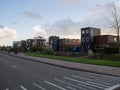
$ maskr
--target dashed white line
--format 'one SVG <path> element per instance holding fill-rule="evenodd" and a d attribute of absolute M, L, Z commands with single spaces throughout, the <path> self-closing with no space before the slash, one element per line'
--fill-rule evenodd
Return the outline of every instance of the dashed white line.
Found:
<path fill-rule="evenodd" d="M 68 89 L 72 90 L 76 90 L 78 89 L 72 88 L 74 87 L 67 86 Z"/>
<path fill-rule="evenodd" d="M 47 81 L 43 81 L 46 83 L 58 88 L 62 90 L 68 90 L 55 84 Z"/>
<path fill-rule="evenodd" d="M 5 65 L 6 64 L 9 62 L 5 61 Z"/>
<path fill-rule="evenodd" d="M 25 87 L 21 86 L 19 87 L 23 90 L 27 90 Z"/>
<path fill-rule="evenodd" d="M 104 90 L 113 90 L 119 87 L 120 87 L 120 84 L 116 85 L 115 85 Z"/>
<path fill-rule="evenodd" d="M 43 90 L 47 90 L 46 89 L 39 85 L 35 83 L 33 83 L 33 85 Z"/>
<path fill-rule="evenodd" d="M 9 90 L 9 88 L 4 89 L 7 90 Z"/>
<path fill-rule="evenodd" d="M 16 66 L 14 65 L 12 65 L 12 68 L 16 68 Z"/>

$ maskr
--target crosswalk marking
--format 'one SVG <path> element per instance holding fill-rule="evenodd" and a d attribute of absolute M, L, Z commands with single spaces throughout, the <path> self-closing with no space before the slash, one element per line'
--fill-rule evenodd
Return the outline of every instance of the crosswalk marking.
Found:
<path fill-rule="evenodd" d="M 62 90 L 68 90 L 55 84 L 47 81 L 43 81 L 46 83 L 56 87 Z"/>

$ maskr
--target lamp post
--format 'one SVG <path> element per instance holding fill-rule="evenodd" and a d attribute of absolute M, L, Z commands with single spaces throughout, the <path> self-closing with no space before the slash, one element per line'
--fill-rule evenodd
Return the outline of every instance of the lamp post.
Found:
<path fill-rule="evenodd" d="M 117 38 L 118 42 L 118 46 L 119 52 L 120 54 L 120 35 L 119 37 L 120 33 L 120 26 L 118 26 L 117 31 L 117 36 L 118 40 Z"/>

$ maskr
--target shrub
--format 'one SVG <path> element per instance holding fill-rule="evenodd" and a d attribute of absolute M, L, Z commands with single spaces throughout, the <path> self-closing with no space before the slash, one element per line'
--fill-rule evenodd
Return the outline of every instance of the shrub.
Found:
<path fill-rule="evenodd" d="M 34 46 L 36 47 L 32 47 L 31 50 L 33 52 L 43 51 L 44 49 L 45 48 L 38 46 Z"/>
<path fill-rule="evenodd" d="M 105 54 L 104 57 L 104 59 L 116 61 L 120 61 L 120 54 L 114 54 L 108 55 L 110 54 Z"/>
<path fill-rule="evenodd" d="M 94 56 L 94 54 L 92 50 L 88 50 L 88 56 L 89 58 L 93 58 Z"/>
<path fill-rule="evenodd" d="M 42 54 L 53 55 L 55 54 L 53 49 L 47 49 L 43 51 Z"/>
<path fill-rule="evenodd" d="M 115 54 L 119 53 L 119 49 L 117 48 L 105 48 L 104 51 L 105 54 Z"/>

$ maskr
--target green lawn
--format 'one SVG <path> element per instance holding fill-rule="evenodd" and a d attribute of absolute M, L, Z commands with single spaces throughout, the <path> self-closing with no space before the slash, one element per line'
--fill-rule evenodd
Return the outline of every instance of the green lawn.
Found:
<path fill-rule="evenodd" d="M 34 53 L 24 53 L 27 55 L 31 56 L 40 57 L 52 59 L 61 60 L 73 62 L 83 63 L 90 64 L 98 65 L 109 66 L 116 67 L 120 67 L 120 62 L 118 61 L 113 61 L 105 60 L 101 60 L 95 59 L 97 60 L 93 59 L 81 58 L 68 57 L 64 56 L 58 56 L 50 55 L 46 55 Z"/>

